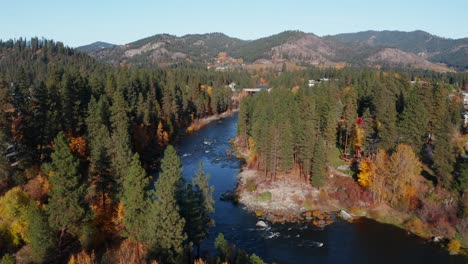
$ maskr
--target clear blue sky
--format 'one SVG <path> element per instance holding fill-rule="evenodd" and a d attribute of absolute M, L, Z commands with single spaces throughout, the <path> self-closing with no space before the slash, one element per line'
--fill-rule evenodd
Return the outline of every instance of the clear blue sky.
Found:
<path fill-rule="evenodd" d="M 118 44 L 123 44 L 160 33 L 167 33 L 179 36 L 192 33 L 222 32 L 230 36 L 245 39 L 253 39 L 278 33 L 285 30 L 297 30 L 323 35 L 371 30 L 396 30 L 409 31 L 420 29 L 443 37 L 454 38 L 468 37 L 468 0 L 390 0 L 382 1 L 362 0 L 348 1 L 324 0 L 318 1 L 308 0 L 259 0 L 162 0 L 143 1 L 137 0 L 77 0 L 73 1 L 63 0 L 0 0 L 0 39 L 37 36 L 63 41 L 66 45 L 77 46 L 91 43 L 98 40 Z"/>

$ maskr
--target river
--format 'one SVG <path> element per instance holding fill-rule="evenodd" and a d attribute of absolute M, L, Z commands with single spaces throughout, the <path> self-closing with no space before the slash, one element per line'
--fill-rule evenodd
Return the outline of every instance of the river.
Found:
<path fill-rule="evenodd" d="M 202 251 L 211 251 L 214 247 L 214 239 L 221 231 L 227 240 L 249 253 L 255 253 L 261 257 L 268 263 L 374 263 L 467 263 L 467 259 L 461 256 L 452 256 L 442 249 L 401 229 L 388 225 L 365 219 L 350 223 L 338 219 L 332 224 L 323 229 L 319 229 L 303 224 L 273 224 L 270 230 L 261 230 L 255 228 L 257 220 L 255 215 L 244 210 L 242 206 L 219 200 L 220 195 L 226 191 L 235 187 L 237 180 L 236 176 L 240 169 L 240 164 L 235 156 L 228 156 L 226 152 L 230 149 L 229 139 L 235 137 L 237 130 L 237 114 L 232 116 L 212 123 L 198 131 L 188 135 L 179 142 L 176 147 L 184 168 L 183 173 L 183 178 L 190 179 L 197 170 L 200 160 L 204 163 L 206 173 L 211 175 L 210 182 L 215 188 L 216 211 L 213 215 L 216 225 L 210 232 L 210 237 L 202 246 Z M 320 243 L 324 245 L 319 247 Z"/>

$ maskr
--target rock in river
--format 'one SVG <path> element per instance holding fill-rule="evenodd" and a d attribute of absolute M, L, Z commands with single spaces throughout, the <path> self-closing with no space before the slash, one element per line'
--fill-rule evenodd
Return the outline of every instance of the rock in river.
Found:
<path fill-rule="evenodd" d="M 263 221 L 258 221 L 256 224 L 257 227 L 266 228 L 268 228 L 268 225 Z"/>

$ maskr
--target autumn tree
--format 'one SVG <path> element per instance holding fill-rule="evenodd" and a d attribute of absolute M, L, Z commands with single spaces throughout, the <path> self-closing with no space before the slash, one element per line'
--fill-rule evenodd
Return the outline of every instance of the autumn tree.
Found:
<path fill-rule="evenodd" d="M 358 181 L 361 186 L 365 188 L 368 188 L 371 184 L 371 180 L 373 176 L 374 171 L 373 168 L 372 160 L 369 158 L 364 158 L 360 160 L 359 166 Z"/>
<path fill-rule="evenodd" d="M 28 221 L 27 215 L 29 207 L 33 205 L 33 202 L 27 194 L 18 187 L 14 187 L 4 194 L 0 199 L 0 240 L 5 248 L 12 248 L 20 246 L 27 239 Z"/>
<path fill-rule="evenodd" d="M 407 198 L 408 195 L 414 194 L 414 190 L 416 186 L 416 179 L 420 174 L 422 169 L 422 165 L 420 161 L 410 146 L 402 144 L 399 144 L 396 148 L 395 152 L 389 157 L 390 172 L 391 172 L 389 181 L 388 181 L 390 189 L 391 197 L 390 201 L 394 206 L 399 199 Z"/>

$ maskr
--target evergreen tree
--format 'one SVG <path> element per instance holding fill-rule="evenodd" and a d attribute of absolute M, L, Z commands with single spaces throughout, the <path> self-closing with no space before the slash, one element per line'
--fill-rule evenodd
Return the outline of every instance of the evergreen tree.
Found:
<path fill-rule="evenodd" d="M 88 133 L 87 140 L 89 147 L 89 154 L 88 159 L 90 163 L 89 170 L 91 177 L 92 187 L 96 189 L 96 197 L 98 193 L 100 193 L 102 206 L 106 206 L 106 196 L 108 196 L 112 199 L 116 193 L 116 180 L 111 173 L 112 170 L 111 165 L 112 160 L 110 155 L 111 151 L 110 133 L 106 125 L 108 123 L 107 116 L 107 102 L 102 96 L 98 103 L 93 97 L 90 101 L 88 108 L 88 115 L 86 119 L 86 124 Z"/>
<path fill-rule="evenodd" d="M 311 175 L 311 182 L 312 186 L 317 187 L 322 187 L 325 183 L 327 176 L 327 161 L 326 148 L 325 144 L 323 140 L 319 140 L 316 144 L 314 151 L 313 161 Z"/>
<path fill-rule="evenodd" d="M 422 101 L 416 91 L 412 91 L 406 100 L 404 109 L 401 116 L 401 120 L 399 126 L 400 142 L 406 144 L 410 145 L 414 149 L 416 153 L 419 153 L 422 149 L 427 140 L 427 135 L 429 128 L 428 126 L 429 122 L 427 111 Z"/>
<path fill-rule="evenodd" d="M 182 180 L 181 176 L 182 170 L 180 160 L 176 153 L 175 148 L 169 145 L 164 152 L 164 157 L 161 162 L 161 171 L 157 180 L 154 186 L 155 187 L 150 199 L 148 222 L 147 221 L 148 229 L 147 237 L 150 255 L 156 256 L 160 260 L 166 263 L 177 263 L 181 261 L 183 250 L 183 242 L 187 237 L 183 230 L 186 221 L 181 217 L 177 200 L 178 192 L 180 191 Z"/>
<path fill-rule="evenodd" d="M 223 233 L 219 233 L 215 240 L 214 244 L 215 248 L 219 253 L 223 261 L 227 260 L 228 255 L 229 251 L 229 245 L 226 239 L 225 238 Z"/>
<path fill-rule="evenodd" d="M 433 87 L 434 95 L 432 120 L 433 134 L 434 141 L 433 148 L 434 148 L 433 155 L 433 167 L 438 177 L 438 183 L 442 184 L 445 188 L 452 188 L 453 178 L 452 173 L 454 169 L 455 158 L 454 151 L 452 144 L 452 140 L 453 128 L 450 119 L 448 104 L 448 90 L 443 86 L 435 84 Z"/>
<path fill-rule="evenodd" d="M 343 92 L 344 92 L 344 101 L 343 99 L 344 107 L 342 116 L 343 122 L 344 134 L 344 142 L 343 144 L 345 153 L 349 151 L 348 146 L 351 140 L 350 139 L 353 133 L 357 119 L 357 95 L 355 91 L 352 87 L 346 87 Z"/>
<path fill-rule="evenodd" d="M 465 193 L 468 193 L 468 161 L 464 160 L 461 166 L 458 178 L 458 185 L 459 191 L 463 194 L 461 195 L 465 195 Z"/>
<path fill-rule="evenodd" d="M 196 177 L 193 178 L 193 182 L 192 184 L 194 188 L 193 193 L 193 197 L 195 201 L 192 211 L 196 213 L 192 218 L 186 218 L 186 226 L 188 226 L 187 232 L 189 240 L 193 242 L 197 247 L 197 255 L 199 256 L 200 245 L 202 241 L 209 237 L 208 229 L 214 225 L 214 221 L 210 215 L 215 211 L 214 204 L 215 202 L 213 197 L 214 187 L 209 185 L 209 179 L 210 175 L 205 174 L 202 161 L 199 163 L 199 169 L 196 173 Z M 191 188 L 191 184 L 187 185 Z"/>
<path fill-rule="evenodd" d="M 34 205 L 30 205 L 28 209 L 26 216 L 28 224 L 27 235 L 31 249 L 32 255 L 32 259 L 34 263 L 44 263 L 52 258 L 53 251 L 56 246 L 55 235 L 54 237 L 53 231 L 49 226 L 46 215 L 39 208 Z"/>
<path fill-rule="evenodd" d="M 250 262 L 248 263 L 253 264 L 264 264 L 264 261 L 259 257 L 255 254 L 252 254 L 250 257 Z"/>
<path fill-rule="evenodd" d="M 379 145 L 382 148 L 386 150 L 392 149 L 395 145 L 397 134 L 397 126 L 396 128 L 397 115 L 395 101 L 395 97 L 380 84 L 376 87 L 377 91 L 376 92 L 375 107 L 376 109 L 375 118 L 377 122 L 377 134 L 380 140 Z"/>
<path fill-rule="evenodd" d="M 128 237 L 135 241 L 142 241 L 146 232 L 147 202 L 146 191 L 149 182 L 145 171 L 141 166 L 138 154 L 134 154 L 127 176 L 123 179 L 123 191 L 121 200 L 124 207 L 124 217 L 123 221 Z"/>
<path fill-rule="evenodd" d="M 113 142 L 112 155 L 112 164 L 118 185 L 121 186 L 123 179 L 127 173 L 131 160 L 132 155 L 131 148 L 131 140 L 129 132 L 129 125 L 130 123 L 127 111 L 128 107 L 127 102 L 126 102 L 122 91 L 116 90 L 112 95 L 112 102 L 110 119 L 112 130 L 111 137 Z"/>
<path fill-rule="evenodd" d="M 49 201 L 46 207 L 46 210 L 49 216 L 49 222 L 51 227 L 55 230 L 60 230 L 59 250 L 61 249 L 62 241 L 66 232 L 75 235 L 79 234 L 80 227 L 87 219 L 87 207 L 84 202 L 85 189 L 81 182 L 81 176 L 79 170 L 79 162 L 77 158 L 73 156 L 70 149 L 68 140 L 61 131 L 54 140 L 54 151 L 51 156 L 52 160 L 50 166 L 46 166 L 46 170 L 49 171 L 50 178 L 49 179 L 52 188 L 49 194 Z"/>

